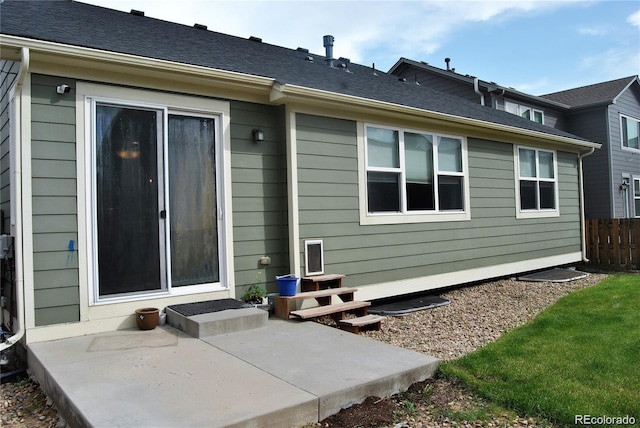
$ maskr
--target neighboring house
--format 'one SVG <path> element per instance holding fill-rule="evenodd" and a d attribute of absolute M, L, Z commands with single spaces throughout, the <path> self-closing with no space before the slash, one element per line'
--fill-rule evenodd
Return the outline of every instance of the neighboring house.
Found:
<path fill-rule="evenodd" d="M 428 87 L 452 94 L 500 110 L 504 110 L 548 126 L 566 131 L 603 144 L 603 149 L 584 159 L 585 213 L 587 218 L 619 218 L 640 217 L 640 148 L 638 142 L 640 123 L 640 82 L 637 75 L 540 96 L 530 95 L 467 75 L 456 73 L 454 69 L 441 69 L 425 63 L 401 58 L 389 72 Z"/>
<path fill-rule="evenodd" d="M 416 292 L 580 261 L 584 248 L 581 232 L 581 157 L 600 145 L 581 137 L 451 96 L 333 56 L 330 45 L 324 55 L 270 45 L 254 37 L 245 39 L 146 17 L 140 12 L 125 13 L 71 1 L 27 2 L 8 0 L 0 4 L 2 171 L 2 210 L 7 214 L 2 229 L 14 237 L 16 286 L 7 288 L 18 297 L 16 317 L 24 316 L 27 343 L 131 327 L 134 309 L 238 296 L 261 275 L 273 292 L 275 274 L 306 274 L 305 243 L 323 241 L 323 264 L 313 266 L 313 271 L 346 274 L 345 285 L 359 287 L 357 298 L 367 300 Z"/>

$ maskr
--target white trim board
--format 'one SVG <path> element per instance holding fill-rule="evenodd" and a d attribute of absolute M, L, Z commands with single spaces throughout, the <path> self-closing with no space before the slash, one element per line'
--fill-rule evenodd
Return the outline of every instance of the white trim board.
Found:
<path fill-rule="evenodd" d="M 577 262 L 582 260 L 581 252 L 575 252 L 562 255 L 496 265 L 428 276 L 381 283 L 365 286 L 358 286 L 358 292 L 356 292 L 356 299 L 365 301 L 437 289 L 478 281 L 510 275 Z"/>

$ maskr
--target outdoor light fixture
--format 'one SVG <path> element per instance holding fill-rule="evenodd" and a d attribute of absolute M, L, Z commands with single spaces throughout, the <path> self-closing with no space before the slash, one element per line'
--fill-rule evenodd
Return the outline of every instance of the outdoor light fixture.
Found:
<path fill-rule="evenodd" d="M 253 128 L 255 129 L 252 129 L 252 133 L 253 141 L 256 143 L 264 141 L 264 133 L 261 129 L 257 128 Z"/>
<path fill-rule="evenodd" d="M 59 94 L 65 94 L 69 93 L 71 89 L 69 85 L 63 84 L 56 86 L 56 92 Z"/>

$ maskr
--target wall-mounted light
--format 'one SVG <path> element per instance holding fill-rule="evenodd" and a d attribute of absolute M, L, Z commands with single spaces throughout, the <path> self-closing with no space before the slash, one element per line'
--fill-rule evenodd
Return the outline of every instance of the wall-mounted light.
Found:
<path fill-rule="evenodd" d="M 59 94 L 65 94 L 69 93 L 71 89 L 69 85 L 65 84 L 61 84 L 56 87 L 56 92 Z"/>
<path fill-rule="evenodd" d="M 253 128 L 255 129 L 252 129 L 252 133 L 253 141 L 256 143 L 264 141 L 264 133 L 261 129 L 257 128 Z"/>

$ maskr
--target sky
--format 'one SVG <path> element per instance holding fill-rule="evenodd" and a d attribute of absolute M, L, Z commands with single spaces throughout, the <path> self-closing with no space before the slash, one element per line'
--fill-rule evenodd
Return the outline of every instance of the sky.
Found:
<path fill-rule="evenodd" d="M 539 95 L 640 74 L 640 0 L 607 0 L 595 1 L 571 0 L 417 1 L 372 1 L 266 0 L 262 1 L 176 0 L 77 0 L 127 12 L 133 9 L 144 11 L 146 16 L 188 25 L 205 24 L 209 30 L 246 38 L 252 36 L 261 38 L 263 42 L 294 49 L 301 46 L 316 54 L 324 55 L 323 35 L 334 35 L 334 57 L 345 57 L 356 63 L 387 71 L 402 57 L 425 62 L 437 67 L 446 68 L 444 58 L 449 57 L 456 72 L 473 76 L 534 95 Z"/>

